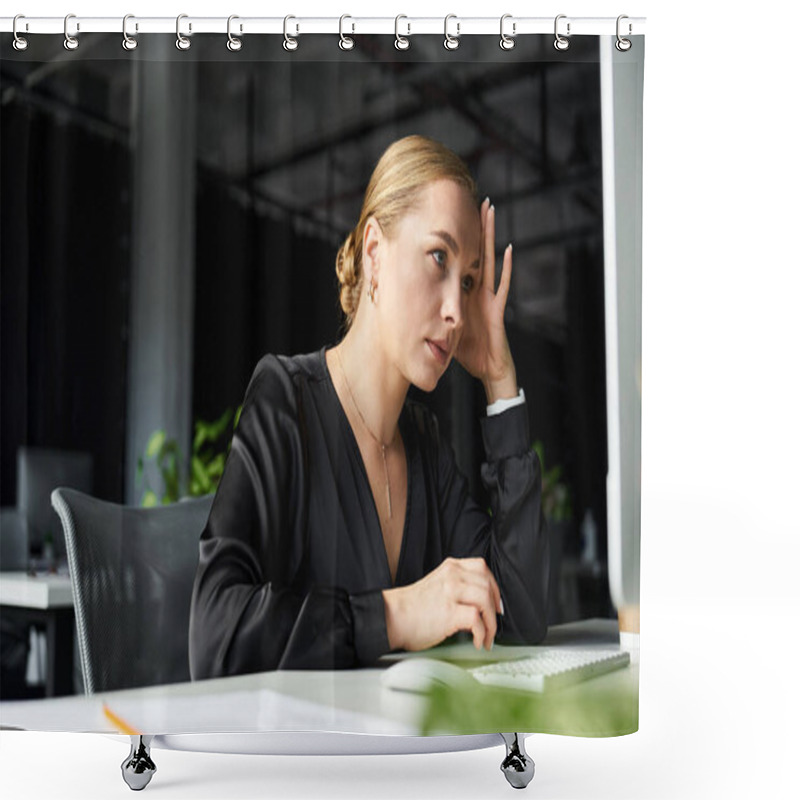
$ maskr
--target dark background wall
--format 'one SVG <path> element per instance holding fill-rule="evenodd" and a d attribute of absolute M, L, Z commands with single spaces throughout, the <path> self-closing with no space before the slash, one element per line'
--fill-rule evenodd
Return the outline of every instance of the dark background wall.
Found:
<path fill-rule="evenodd" d="M 204 50 L 201 42 L 174 68 L 197 71 L 195 191 L 187 199 L 194 221 L 191 419 L 182 420 L 187 431 L 196 418 L 213 419 L 240 403 L 255 362 L 266 352 L 305 353 L 337 340 L 341 324 L 334 267 L 336 248 L 356 222 L 366 184 L 379 155 L 394 140 L 410 133 L 430 134 L 460 153 L 498 209 L 497 250 L 514 241 L 514 277 L 506 322 L 520 382 L 527 394 L 532 437 L 544 442 L 546 466 L 559 465 L 571 497 L 572 517 L 559 527 L 559 543 L 575 570 L 581 546 L 580 524 L 589 509 L 598 525 L 599 568 L 604 571 L 606 443 L 599 75 L 596 51 L 577 42 L 567 56 L 554 56 L 550 38 L 529 37 L 529 48 L 501 55 L 494 37 L 468 37 L 455 58 L 421 36 L 410 55 L 397 54 L 387 37 L 360 37 L 356 50 L 340 57 L 328 41 L 305 41 L 293 59 L 268 37 L 248 41 L 246 59 Z M 17 448 L 32 445 L 89 451 L 95 459 L 95 494 L 120 503 L 125 498 L 126 436 L 132 266 L 132 166 L 138 156 L 134 121 L 144 112 L 135 81 L 145 56 L 124 54 L 116 38 L 98 36 L 94 52 L 74 54 L 54 66 L 43 54 L 3 51 L 0 63 L 1 126 L 0 265 L 0 498 L 3 506 L 15 504 Z M 437 413 L 476 495 L 483 496 L 478 473 L 483 452 L 478 419 L 486 407 L 482 389 L 455 364 L 435 392 L 425 398 Z M 607 591 L 579 599 L 580 613 L 608 612 Z"/>
<path fill-rule="evenodd" d="M 16 449 L 24 444 L 90 451 L 95 457 L 95 488 L 100 497 L 119 498 L 122 484 L 126 379 L 126 328 L 130 217 L 125 192 L 129 154 L 124 148 L 75 124 L 65 124 L 46 111 L 23 103 L 10 103 L 2 107 L 0 224 L 2 228 L 0 294 L 0 357 L 2 361 L 2 389 L 0 393 L 0 466 L 2 505 L 14 505 L 16 487 Z"/>

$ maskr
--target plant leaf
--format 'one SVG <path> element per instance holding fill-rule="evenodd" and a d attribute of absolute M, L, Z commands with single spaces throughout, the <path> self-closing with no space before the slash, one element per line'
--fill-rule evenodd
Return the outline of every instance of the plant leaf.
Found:
<path fill-rule="evenodd" d="M 208 425 L 199 419 L 195 424 L 195 435 L 193 443 L 193 452 L 197 453 L 208 438 Z"/>
<path fill-rule="evenodd" d="M 232 409 L 229 408 L 225 410 L 219 419 L 209 425 L 208 432 L 209 441 L 216 442 L 227 428 L 232 414 Z"/>
<path fill-rule="evenodd" d="M 214 484 L 214 488 L 215 488 L 224 470 L 225 462 L 225 454 L 219 453 L 208 464 L 207 469 L 209 477 Z"/>
<path fill-rule="evenodd" d="M 199 457 L 193 455 L 191 463 L 193 480 L 197 483 L 199 488 L 202 490 L 209 486 L 210 484 L 208 473 L 205 465 Z"/>
<path fill-rule="evenodd" d="M 167 461 L 162 470 L 162 474 L 165 484 L 165 493 L 162 502 L 165 503 L 175 502 L 179 499 L 180 493 L 179 482 L 178 461 L 175 446 L 175 451 L 170 451 L 167 455 Z"/>
<path fill-rule="evenodd" d="M 157 430 L 151 435 L 146 448 L 146 457 L 151 459 L 157 456 L 164 445 L 166 438 L 166 434 L 165 430 Z"/>

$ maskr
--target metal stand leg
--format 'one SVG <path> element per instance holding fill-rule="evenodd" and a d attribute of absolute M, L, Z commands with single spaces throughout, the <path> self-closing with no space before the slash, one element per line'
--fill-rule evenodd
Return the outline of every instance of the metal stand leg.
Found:
<path fill-rule="evenodd" d="M 505 742 L 507 755 L 501 765 L 501 769 L 510 785 L 515 788 L 522 789 L 528 785 L 534 776 L 535 768 L 534 762 L 527 754 L 524 747 L 524 740 L 521 734 L 515 733 L 501 733 Z"/>
<path fill-rule="evenodd" d="M 131 750 L 129 755 L 121 765 L 123 779 L 132 790 L 138 791 L 144 789 L 149 783 L 156 770 L 156 766 L 150 756 L 150 745 L 153 735 L 131 735 Z"/>

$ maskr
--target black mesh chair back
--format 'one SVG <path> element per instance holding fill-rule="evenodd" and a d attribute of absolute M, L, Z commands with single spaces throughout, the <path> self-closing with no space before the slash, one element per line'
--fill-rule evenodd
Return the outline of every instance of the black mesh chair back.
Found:
<path fill-rule="evenodd" d="M 75 608 L 76 629 L 86 693 L 189 681 L 188 636 L 191 594 L 198 561 L 198 544 L 213 501 L 213 495 L 181 501 L 173 505 L 145 508 L 123 506 L 99 500 L 72 489 L 60 488 L 52 492 L 51 500 L 64 528 Z"/>

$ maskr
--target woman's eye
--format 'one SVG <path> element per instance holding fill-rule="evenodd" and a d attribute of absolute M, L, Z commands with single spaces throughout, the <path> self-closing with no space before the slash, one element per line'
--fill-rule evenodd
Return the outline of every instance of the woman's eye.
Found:
<path fill-rule="evenodd" d="M 437 249 L 431 252 L 438 266 L 443 268 L 445 266 L 446 256 L 446 251 Z M 441 261 L 437 258 L 437 254 L 441 256 Z"/>
<path fill-rule="evenodd" d="M 462 283 L 462 287 L 466 292 L 470 292 L 474 285 L 474 278 L 470 275 L 468 275 L 463 278 Z"/>

